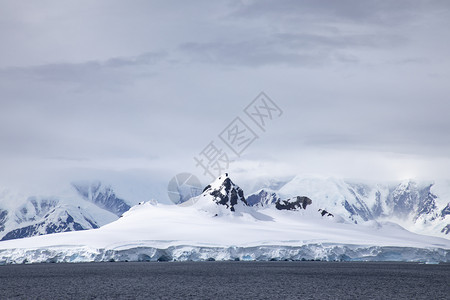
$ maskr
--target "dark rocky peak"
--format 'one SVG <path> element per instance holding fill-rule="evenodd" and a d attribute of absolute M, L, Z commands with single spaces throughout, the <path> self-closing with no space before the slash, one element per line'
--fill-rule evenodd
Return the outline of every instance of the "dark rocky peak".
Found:
<path fill-rule="evenodd" d="M 203 191 L 202 196 L 210 195 L 215 203 L 219 205 L 223 205 L 230 209 L 231 211 L 235 211 L 235 206 L 240 203 L 246 206 L 249 206 L 244 196 L 243 190 L 238 186 L 232 182 L 227 173 L 225 174 L 221 176 L 212 183 L 205 187 Z"/>

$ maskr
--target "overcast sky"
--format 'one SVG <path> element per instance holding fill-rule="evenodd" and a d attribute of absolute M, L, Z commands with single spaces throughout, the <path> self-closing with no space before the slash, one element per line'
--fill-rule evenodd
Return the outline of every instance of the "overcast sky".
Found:
<path fill-rule="evenodd" d="M 38 170 L 38 175 L 53 168 L 119 170 L 139 169 L 170 174 L 189 172 L 202 176 L 202 172 L 193 159 L 212 141 L 232 158 L 232 153 L 218 136 L 237 116 L 259 137 L 227 168 L 235 173 L 286 175 L 310 173 L 365 179 L 436 178 L 450 178 L 450 5 L 448 1 L 368 1 L 352 0 L 304 1 L 290 0 L 268 1 L 118 1 L 114 0 L 94 1 L 30 1 L 0 0 L 0 177 L 5 178 Z M 265 92 L 283 112 L 267 122 L 264 132 L 244 114 L 244 109 L 261 91 Z"/>

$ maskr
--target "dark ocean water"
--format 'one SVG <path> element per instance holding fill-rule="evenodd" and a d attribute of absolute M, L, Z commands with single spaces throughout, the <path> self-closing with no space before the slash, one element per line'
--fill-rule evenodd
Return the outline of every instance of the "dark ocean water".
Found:
<path fill-rule="evenodd" d="M 405 263 L 341 262 L 175 262 L 149 263 L 116 262 L 110 263 L 59 264 L 14 265 L 0 266 L 0 299 L 18 298 L 17 299 L 161 299 L 450 299 L 450 264 L 432 265 Z"/>

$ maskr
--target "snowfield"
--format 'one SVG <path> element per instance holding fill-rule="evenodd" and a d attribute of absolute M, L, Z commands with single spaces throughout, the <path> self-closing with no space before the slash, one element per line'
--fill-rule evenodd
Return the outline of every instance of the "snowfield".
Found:
<path fill-rule="evenodd" d="M 154 201 L 140 203 L 123 214 L 119 219 L 100 228 L 90 230 L 58 233 L 0 242 L 0 263 L 77 262 L 108 261 L 253 260 L 363 260 L 439 262 L 450 262 L 450 239 L 415 234 L 394 223 L 370 221 L 361 224 L 337 215 L 323 212 L 319 204 L 306 197 L 293 197 L 282 202 L 267 202 L 261 206 L 249 206 L 242 189 L 231 181 L 228 174 L 224 174 L 205 188 L 202 194 L 179 205 L 160 204 Z"/>
<path fill-rule="evenodd" d="M 144 203 L 133 207 L 116 221 L 97 229 L 53 234 L 0 242 L 0 263 L 77 262 L 102 261 L 211 260 L 296 260 L 307 259 L 336 260 L 385 260 L 435 262 L 450 262 L 450 240 L 446 239 L 414 234 L 396 225 L 388 223 L 382 224 L 374 222 L 366 225 L 357 225 L 345 222 L 338 218 L 325 218 L 314 211 L 279 211 L 269 207 L 258 211 L 239 203 L 234 213 L 225 206 L 216 204 L 206 195 L 200 195 L 191 206 L 182 206 Z"/>

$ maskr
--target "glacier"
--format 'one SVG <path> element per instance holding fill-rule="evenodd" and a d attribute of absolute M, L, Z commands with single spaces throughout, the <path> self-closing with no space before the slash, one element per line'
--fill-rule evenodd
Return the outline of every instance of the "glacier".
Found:
<path fill-rule="evenodd" d="M 66 232 L 0 242 L 0 263 L 79 262 L 104 261 L 133 261 L 236 260 L 341 260 L 345 261 L 358 260 L 372 261 L 381 260 L 435 262 L 450 262 L 450 240 L 414 234 L 394 224 L 375 224 L 364 226 L 323 218 L 319 213 L 310 215 L 305 211 L 276 211 L 271 209 L 255 214 L 243 206 L 233 212 L 214 203 L 211 207 L 206 201 L 198 201 L 195 205 L 184 207 L 169 205 L 145 203 L 135 206 L 118 220 L 100 228 L 86 231 Z"/>
<path fill-rule="evenodd" d="M 263 209 L 271 204 L 300 196 L 304 196 L 314 201 L 308 209 L 325 210 L 337 218 L 341 217 L 348 221 L 360 224 L 373 221 L 382 222 L 394 222 L 415 233 L 450 238 L 450 181 L 441 180 L 435 181 L 418 181 L 410 180 L 379 183 L 335 178 L 313 175 L 300 175 L 293 177 L 281 179 L 268 177 L 256 179 L 248 177 L 240 178 L 240 183 L 245 187 L 247 204 L 256 210 Z M 162 203 L 170 203 L 166 194 L 161 191 L 167 188 L 163 179 L 156 180 L 142 175 L 135 175 L 130 178 L 123 174 L 117 175 L 112 178 L 107 176 L 101 180 L 97 179 L 85 180 L 78 178 L 65 177 L 60 180 L 51 180 L 46 184 L 39 184 L 39 189 L 31 189 L 26 185 L 16 189 L 0 186 L 0 238 L 9 239 L 66 231 L 92 229 L 117 220 L 119 216 L 133 205 L 155 198 Z"/>
<path fill-rule="evenodd" d="M 57 247 L 30 249 L 13 249 L 0 251 L 0 264 L 54 263 L 108 262 L 123 262 L 132 261 L 151 262 L 174 261 L 293 261 L 310 260 L 333 261 L 398 261 L 432 263 L 450 262 L 450 250 L 440 249 L 441 248 L 427 249 L 410 247 L 366 246 L 326 244 L 308 244 L 301 246 L 289 246 L 271 245 L 247 247 L 215 247 L 182 245 L 159 248 L 147 246 L 142 246 L 123 249 L 98 249 L 86 247 Z"/>
<path fill-rule="evenodd" d="M 119 261 L 169 261 L 232 260 L 316 260 L 339 261 L 409 261 L 431 263 L 450 262 L 450 239 L 414 233 L 393 222 L 372 220 L 359 223 L 347 218 L 340 216 L 340 212 L 330 210 L 328 206 L 303 196 L 292 196 L 287 200 L 281 200 L 268 194 L 260 194 L 276 201 L 267 201 L 262 205 L 249 206 L 241 189 L 225 174 L 206 187 L 202 194 L 178 205 L 163 204 L 156 201 L 143 202 L 132 207 L 115 221 L 91 230 L 56 233 L 0 242 L 0 264 L 16 263 L 68 262 Z"/>

